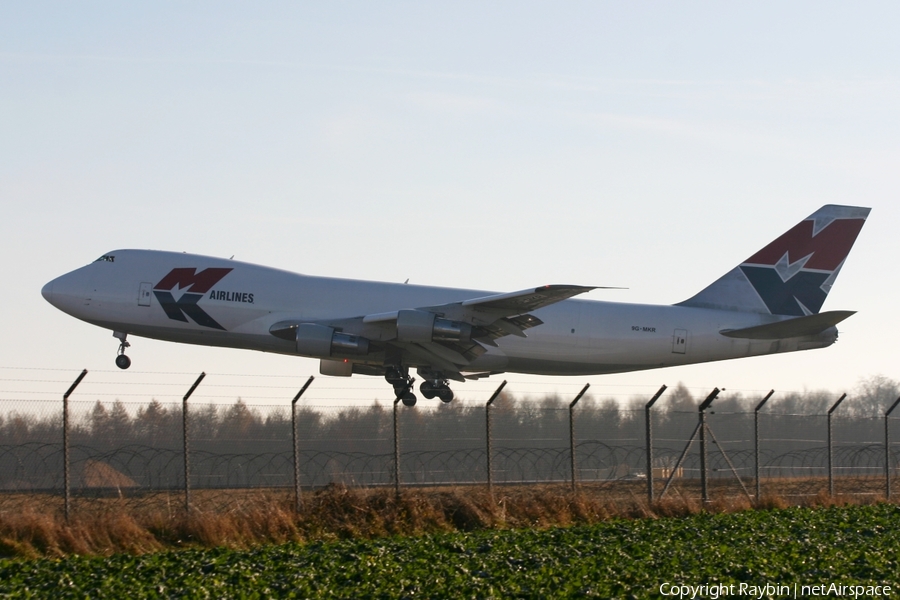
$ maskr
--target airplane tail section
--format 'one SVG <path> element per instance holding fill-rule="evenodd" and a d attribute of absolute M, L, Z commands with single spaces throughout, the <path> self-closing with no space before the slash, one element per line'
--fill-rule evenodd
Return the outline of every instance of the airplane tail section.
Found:
<path fill-rule="evenodd" d="M 677 305 L 799 317 L 818 314 L 869 213 L 870 208 L 836 205 L 825 205 L 696 295 Z"/>

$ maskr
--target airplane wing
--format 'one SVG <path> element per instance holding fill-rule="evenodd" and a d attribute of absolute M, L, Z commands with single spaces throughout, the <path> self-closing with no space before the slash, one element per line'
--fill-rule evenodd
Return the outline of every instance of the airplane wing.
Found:
<path fill-rule="evenodd" d="M 415 312 L 432 314 L 442 319 L 467 324 L 477 329 L 471 337 L 490 345 L 496 345 L 492 340 L 508 335 L 526 337 L 524 330 L 540 325 L 542 321 L 527 312 L 553 304 L 591 290 L 597 287 L 566 285 L 547 285 L 537 288 L 531 288 L 515 292 L 486 296 L 448 304 L 416 308 Z M 409 311 L 399 310 L 386 313 L 367 315 L 361 319 L 364 324 L 397 322 L 398 331 L 404 327 L 403 322 Z M 405 337 L 400 330 L 398 335 L 401 339 Z"/>
<path fill-rule="evenodd" d="M 386 354 L 391 354 L 405 364 L 429 367 L 452 379 L 462 380 L 465 367 L 486 351 L 486 346 L 496 346 L 496 339 L 509 335 L 527 337 L 525 331 L 533 327 L 541 325 L 542 321 L 529 312 L 598 288 L 587 286 L 563 285 L 548 285 L 509 293 L 489 295 L 441 305 L 418 307 L 343 319 L 316 322 L 344 333 L 360 336 L 384 347 Z M 283 321 L 273 325 L 269 332 L 289 340 L 300 321 Z"/>
<path fill-rule="evenodd" d="M 503 317 L 523 314 L 598 288 L 593 286 L 557 285 L 547 285 L 538 288 L 534 288 L 508 293 L 491 295 L 443 305 L 424 307 L 416 309 L 435 313 L 445 317 L 475 325 L 484 325 L 489 324 Z M 400 310 L 364 316 L 362 322 L 369 323 L 396 321 Z"/>
<path fill-rule="evenodd" d="M 514 312 L 518 314 L 544 307 L 594 289 L 599 289 L 595 286 L 553 285 L 546 285 L 538 288 L 531 288 L 515 292 L 487 296 L 464 301 L 459 304 L 465 307 L 478 307 L 482 309 L 493 309 Z"/>
<path fill-rule="evenodd" d="M 542 321 L 529 312 L 567 299 L 596 288 L 585 286 L 563 285 L 547 285 L 541 287 L 475 298 L 459 302 L 367 316 L 363 318 L 363 323 L 396 323 L 397 338 L 390 343 L 404 352 L 426 362 L 449 378 L 461 380 L 464 367 L 486 351 L 485 345 L 497 346 L 495 340 L 508 335 L 527 337 L 525 330 L 541 325 Z M 416 320 L 425 323 L 425 328 L 417 331 Z M 459 335 L 450 331 L 459 330 Z"/>

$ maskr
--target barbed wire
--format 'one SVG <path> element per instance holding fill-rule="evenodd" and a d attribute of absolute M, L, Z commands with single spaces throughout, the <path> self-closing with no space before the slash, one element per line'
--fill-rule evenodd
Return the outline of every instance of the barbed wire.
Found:
<path fill-rule="evenodd" d="M 173 443 L 167 447 L 128 444 L 105 450 L 85 445 L 72 446 L 73 490 L 83 493 L 110 488 L 127 493 L 178 489 L 183 483 L 182 449 Z M 226 452 L 200 449 L 191 451 L 192 489 L 216 489 L 291 487 L 293 474 L 293 457 L 291 451 Z M 389 484 L 393 473 L 393 454 L 386 449 L 391 440 L 380 439 L 386 451 L 376 452 L 304 449 L 299 453 L 302 485 L 320 487 L 334 483 L 365 486 Z M 16 445 L 0 445 L 0 492 L 59 492 L 62 484 L 62 444 L 32 442 Z M 443 450 L 417 450 L 401 452 L 401 475 L 406 484 L 434 484 L 477 483 L 486 481 L 486 451 L 483 446 Z M 569 447 L 498 447 L 493 452 L 494 477 L 497 482 L 559 482 L 571 479 Z M 634 445 L 612 445 L 594 439 L 576 444 L 578 480 L 585 483 L 609 483 L 644 478 L 645 448 Z M 762 482 L 791 480 L 821 492 L 828 466 L 827 447 L 781 452 L 766 450 L 761 453 Z M 848 490 L 883 489 L 883 479 L 874 476 L 884 472 L 884 444 L 838 447 L 832 456 L 841 486 Z M 657 448 L 654 478 L 669 477 L 681 450 L 673 448 Z M 738 450 L 728 454 L 737 471 L 751 477 L 754 458 L 752 450 Z M 729 467 L 720 454 L 709 453 L 711 478 L 732 478 Z M 681 466 L 677 477 L 688 480 L 686 473 L 699 473 L 699 456 L 688 456 Z M 892 464 L 900 465 L 900 449 L 891 448 Z M 895 476 L 900 468 L 893 466 Z"/>
<path fill-rule="evenodd" d="M 514 378 L 508 381 L 523 393 L 551 393 L 555 390 L 569 390 L 573 393 L 583 386 L 583 381 L 562 381 L 556 378 L 546 382 Z M 623 383 L 616 384 L 592 381 L 591 394 L 601 393 L 605 396 L 619 397 L 628 400 L 637 392 L 650 394 L 658 388 L 659 384 Z M 273 373 L 242 373 L 209 371 L 207 377 L 246 380 L 288 380 L 301 381 L 308 377 L 308 373 L 293 374 Z M 98 385 L 144 385 L 183 386 L 184 382 L 161 383 L 156 381 L 126 382 L 121 381 L 122 371 L 115 369 L 91 369 L 91 375 L 116 376 L 112 381 L 92 381 Z M 76 375 L 81 368 L 36 367 L 9 365 L 0 365 L 0 371 L 35 373 L 68 373 Z M 196 377 L 199 373 L 191 371 L 144 371 L 128 370 L 128 376 L 170 377 L 174 376 L 190 378 Z M 730 387 L 723 390 L 723 395 L 746 395 L 748 402 L 769 391 L 764 389 Z M 361 377 L 352 379 L 352 384 L 371 391 L 383 391 L 384 387 L 377 378 L 370 379 Z M 0 378 L 0 381 L 11 381 L 56 384 L 67 386 L 71 381 L 67 379 L 20 378 Z M 464 385 L 480 390 L 496 387 L 498 379 L 486 379 L 477 381 L 469 381 Z M 317 389 L 333 391 L 346 390 L 349 380 L 343 380 L 332 384 L 317 382 Z M 680 384 L 676 386 L 686 391 L 705 394 L 715 386 L 687 385 Z M 240 383 L 241 387 L 268 389 L 293 389 L 291 385 L 254 384 Z M 777 389 L 778 394 L 820 395 L 821 390 L 789 390 Z M 224 384 L 213 384 L 207 380 L 205 386 L 231 387 Z"/>
<path fill-rule="evenodd" d="M 676 485 L 691 485 L 702 473 L 697 446 L 677 465 L 699 416 L 689 393 L 653 410 L 653 462 L 648 473 L 643 402 L 604 404 L 603 388 L 573 410 L 558 389 L 567 389 L 556 383 L 508 391 L 494 404 L 491 456 L 493 480 L 498 483 L 566 482 L 572 479 L 603 489 L 624 483 L 673 479 Z M 477 395 L 494 389 L 496 382 L 482 383 L 447 405 L 435 402 L 392 413 L 393 397 L 358 404 L 327 396 L 331 392 L 349 393 L 345 386 L 320 386 L 297 406 L 300 483 L 305 487 L 321 487 L 336 483 L 353 486 L 385 486 L 394 482 L 395 459 L 391 416 L 398 414 L 400 482 L 404 485 L 460 485 L 486 483 L 488 456 L 484 398 Z M 184 486 L 184 441 L 181 436 L 182 394 L 186 382 L 94 380 L 70 400 L 72 492 L 84 498 L 114 494 L 124 498 L 177 490 Z M 191 488 L 213 492 L 229 490 L 290 488 L 294 483 L 290 397 L 233 393 L 254 390 L 295 390 L 300 386 L 260 384 L 247 386 L 204 381 L 204 387 L 232 394 L 196 394 L 189 403 Z M 789 404 L 781 414 L 776 405 L 760 414 L 760 473 L 762 487 L 776 484 L 796 495 L 818 494 L 828 489 L 829 462 L 840 491 L 873 494 L 884 491 L 886 450 L 881 425 L 897 431 L 900 413 L 889 419 L 869 414 L 835 414 L 831 447 L 826 446 L 825 415 L 820 405 L 805 415 Z M 11 384 L 71 384 L 66 379 L 0 377 L 0 511 L 6 495 L 40 493 L 48 504 L 56 503 L 63 485 L 62 406 L 59 391 L 1 389 Z M 737 476 L 750 481 L 757 467 L 752 412 L 736 410 L 723 399 L 724 410 L 710 410 L 706 416 L 720 441 L 706 448 L 711 481 L 725 489 Z M 890 478 L 900 469 L 900 444 L 889 446 Z M 569 414 L 575 425 L 575 474 L 572 470 Z M 279 377 L 302 381 L 304 377 L 220 374 L 224 377 Z M 385 393 L 383 388 L 357 386 L 353 391 Z M 267 400 L 269 404 L 245 404 L 244 399 Z M 212 403 L 210 399 L 230 399 L 232 404 Z M 797 397 L 821 400 L 821 393 Z M 17 368 L 31 372 L 62 369 Z M 165 393 L 149 393 L 154 385 Z"/>

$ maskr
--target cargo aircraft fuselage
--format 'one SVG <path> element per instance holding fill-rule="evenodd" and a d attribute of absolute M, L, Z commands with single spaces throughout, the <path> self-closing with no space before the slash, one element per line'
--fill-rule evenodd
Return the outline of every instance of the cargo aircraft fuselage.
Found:
<path fill-rule="evenodd" d="M 503 293 L 310 276 L 231 260 L 191 254 L 145 250 L 116 250 L 79 269 L 52 280 L 41 292 L 52 305 L 77 318 L 112 331 L 121 341 L 117 365 L 128 368 L 126 336 L 131 335 L 176 342 L 273 352 L 321 359 L 321 373 L 346 377 L 354 373 L 384 376 L 407 405 L 415 402 L 409 369 L 414 368 L 423 380 L 420 390 L 427 397 L 453 398 L 447 382 L 508 372 L 548 375 L 589 375 L 631 371 L 826 347 L 837 339 L 837 323 L 854 313 L 847 311 L 820 312 L 823 303 L 868 214 L 868 208 L 826 205 L 693 297 L 676 305 L 650 305 L 571 299 L 594 288 L 574 285 L 550 285 Z"/>

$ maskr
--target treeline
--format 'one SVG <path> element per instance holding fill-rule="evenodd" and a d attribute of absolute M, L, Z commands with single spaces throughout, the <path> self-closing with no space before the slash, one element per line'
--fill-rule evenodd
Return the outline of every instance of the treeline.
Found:
<path fill-rule="evenodd" d="M 159 447 L 182 447 L 182 422 L 181 404 L 164 404 L 154 400 L 134 411 L 118 400 L 111 403 L 96 402 L 88 414 L 82 413 L 70 427 L 70 443 L 102 448 L 131 444 Z M 289 409 L 261 411 L 239 399 L 232 405 L 190 405 L 189 436 L 196 447 L 226 447 L 238 452 L 291 443 L 291 415 Z M 298 435 L 307 445 L 335 447 L 336 443 L 345 451 L 369 452 L 393 438 L 392 407 L 376 403 L 367 407 L 297 408 Z M 508 444 L 557 445 L 568 440 L 569 399 L 553 395 L 538 397 L 518 397 L 504 392 L 492 406 L 493 435 Z M 400 425 L 406 449 L 434 445 L 438 439 L 454 447 L 477 446 L 485 439 L 485 406 L 458 402 L 433 404 L 422 401 L 418 407 L 400 407 Z M 581 439 L 635 440 L 643 436 L 644 406 L 649 398 L 634 398 L 624 405 L 612 398 L 594 398 L 587 396 L 575 408 L 576 426 Z M 841 394 L 823 391 L 774 395 L 763 412 L 770 418 L 769 435 L 796 436 L 797 419 L 777 420 L 773 415 L 823 416 Z M 683 431 L 686 425 L 696 420 L 697 407 L 707 394 L 693 392 L 681 384 L 667 391 L 653 409 L 654 427 L 662 438 L 689 435 Z M 863 421 L 870 417 L 880 417 L 900 393 L 900 383 L 878 375 L 862 382 L 846 399 L 835 416 Z M 5 413 L 0 409 L 0 445 L 11 446 L 34 442 L 55 443 L 61 438 L 62 415 L 40 417 L 16 412 Z M 762 397 L 723 391 L 710 408 L 722 427 L 735 430 L 733 438 L 746 430 L 747 420 Z M 868 426 L 860 426 L 859 434 L 847 438 L 873 442 Z"/>

